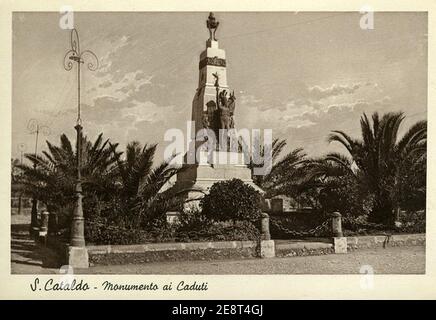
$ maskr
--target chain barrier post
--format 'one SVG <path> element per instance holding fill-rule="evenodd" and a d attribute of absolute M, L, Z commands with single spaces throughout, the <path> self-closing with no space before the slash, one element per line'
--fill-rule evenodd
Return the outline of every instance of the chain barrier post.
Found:
<path fill-rule="evenodd" d="M 41 220 L 39 232 L 39 237 L 40 241 L 46 244 L 48 227 L 49 213 L 48 211 L 43 211 L 41 214 Z"/>
<path fill-rule="evenodd" d="M 262 211 L 261 216 L 261 234 L 259 244 L 260 254 L 260 258 L 270 258 L 275 257 L 275 244 L 274 240 L 271 240 L 270 230 L 269 229 L 269 225 L 270 219 L 268 214 Z"/>
<path fill-rule="evenodd" d="M 332 222 L 331 223 L 334 249 L 335 253 L 347 253 L 347 238 L 343 236 L 342 227 L 342 217 L 340 213 L 338 212 L 333 212 L 331 215 Z"/>
<path fill-rule="evenodd" d="M 334 212 L 331 214 L 332 220 L 332 231 L 333 237 L 343 237 L 342 228 L 342 224 L 341 219 L 342 217 L 340 213 L 338 212 Z"/>
<path fill-rule="evenodd" d="M 268 214 L 263 212 L 262 214 L 261 212 L 261 240 L 271 240 L 271 238 L 269 224 L 270 219 Z"/>

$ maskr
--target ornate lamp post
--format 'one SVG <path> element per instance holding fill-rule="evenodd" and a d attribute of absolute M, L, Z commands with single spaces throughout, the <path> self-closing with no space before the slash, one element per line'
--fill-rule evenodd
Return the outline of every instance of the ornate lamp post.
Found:
<path fill-rule="evenodd" d="M 25 143 L 21 143 L 19 144 L 18 145 L 18 150 L 20 153 L 20 165 L 24 164 L 23 163 L 23 155 L 26 149 L 26 145 Z M 19 192 L 18 207 L 18 214 L 20 215 L 22 212 L 22 191 Z M 23 173 L 21 170 L 20 176 L 20 180 L 22 179 Z"/>
<path fill-rule="evenodd" d="M 23 161 L 23 157 L 24 153 L 26 150 L 26 144 L 24 143 L 19 143 L 17 147 L 19 152 L 20 152 L 20 165 L 22 165 Z"/>
<path fill-rule="evenodd" d="M 27 126 L 30 134 L 35 134 L 35 145 L 34 156 L 36 159 L 38 148 L 38 140 L 40 133 L 46 136 L 50 134 L 50 129 L 47 125 L 42 125 L 35 119 L 30 119 Z M 38 225 L 37 208 L 37 204 L 38 200 L 35 194 L 33 194 L 32 202 L 31 219 L 30 230 L 30 234 L 33 235 L 37 234 L 39 230 Z M 33 163 L 34 170 L 37 167 L 36 162 Z"/>
<path fill-rule="evenodd" d="M 76 203 L 74 208 L 71 229 L 70 246 L 72 247 L 85 248 L 84 229 L 84 218 L 82 204 L 81 166 L 82 158 L 82 125 L 81 116 L 80 93 L 80 80 L 81 64 L 85 64 L 85 58 L 91 58 L 90 62 L 86 63 L 88 70 L 93 71 L 97 70 L 98 66 L 98 58 L 92 51 L 88 50 L 81 51 L 80 46 L 78 33 L 76 29 L 71 29 L 71 36 L 70 40 L 71 48 L 64 56 L 64 68 L 68 71 L 72 70 L 75 61 L 77 64 L 77 75 L 78 85 L 77 89 L 78 113 L 75 129 L 77 133 L 77 180 L 75 189 L 76 195 Z"/>

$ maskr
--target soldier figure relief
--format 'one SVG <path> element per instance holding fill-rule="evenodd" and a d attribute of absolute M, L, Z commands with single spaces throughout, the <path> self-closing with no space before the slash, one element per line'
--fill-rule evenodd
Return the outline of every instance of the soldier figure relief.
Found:
<path fill-rule="evenodd" d="M 233 113 L 234 115 L 235 101 L 236 99 L 234 95 L 234 91 L 232 94 L 231 93 L 229 98 L 227 98 L 227 91 L 225 90 L 219 94 L 219 100 L 218 107 L 220 123 L 220 128 L 218 129 L 224 129 L 228 130 L 234 128 Z"/>

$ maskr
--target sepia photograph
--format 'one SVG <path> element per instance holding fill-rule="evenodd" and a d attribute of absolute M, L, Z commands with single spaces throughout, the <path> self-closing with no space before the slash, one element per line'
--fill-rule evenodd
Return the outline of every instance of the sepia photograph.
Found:
<path fill-rule="evenodd" d="M 59 11 L 12 11 L 12 61 L 10 207 L 10 271 L 12 275 L 68 274 L 91 275 L 302 275 L 426 275 L 428 52 L 428 11 L 376 11 L 365 7 L 351 11 L 155 11 L 75 11 L 66 5 Z M 182 290 L 207 290 L 206 283 L 184 281 L 173 284 Z M 116 290 L 123 285 L 106 281 L 103 290 Z"/>

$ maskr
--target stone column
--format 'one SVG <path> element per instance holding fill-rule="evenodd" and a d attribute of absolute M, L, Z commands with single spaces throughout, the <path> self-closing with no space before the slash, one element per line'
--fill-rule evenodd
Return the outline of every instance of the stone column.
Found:
<path fill-rule="evenodd" d="M 49 213 L 48 211 L 43 211 L 41 215 L 40 233 L 41 236 L 41 233 L 47 234 L 48 229 Z"/>
<path fill-rule="evenodd" d="M 335 253 L 347 253 L 347 238 L 343 236 L 341 220 L 341 215 L 339 212 L 335 212 L 331 214 L 332 222 L 332 227 L 333 241 Z"/>
<path fill-rule="evenodd" d="M 41 214 L 41 220 L 39 232 L 39 240 L 45 244 L 46 244 L 48 227 L 49 213 L 48 211 L 43 211 Z"/>
<path fill-rule="evenodd" d="M 269 215 L 266 213 L 262 213 L 261 216 L 261 239 L 264 240 L 271 240 L 271 237 L 269 227 Z"/>
<path fill-rule="evenodd" d="M 263 258 L 270 258 L 275 257 L 275 244 L 273 240 L 271 240 L 271 237 L 269 229 L 269 215 L 266 213 L 262 213 L 261 216 L 261 230 L 260 251 L 260 257 Z"/>
<path fill-rule="evenodd" d="M 30 231 L 30 235 L 36 239 L 38 238 L 39 227 L 38 224 L 38 203 L 36 198 L 34 194 L 32 201 L 31 218 Z"/>
<path fill-rule="evenodd" d="M 333 237 L 343 237 L 341 219 L 341 215 L 339 212 L 335 212 L 331 214 L 332 220 L 332 229 Z"/>

